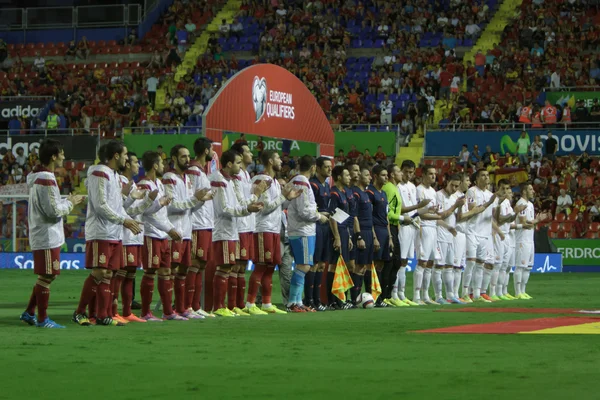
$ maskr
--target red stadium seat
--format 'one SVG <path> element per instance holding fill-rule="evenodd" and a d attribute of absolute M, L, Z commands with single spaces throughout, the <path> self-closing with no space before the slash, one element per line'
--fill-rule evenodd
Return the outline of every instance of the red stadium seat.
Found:
<path fill-rule="evenodd" d="M 593 239 L 597 237 L 597 232 L 592 232 L 588 231 L 586 235 L 586 238 L 589 239 Z"/>
<path fill-rule="evenodd" d="M 558 231 L 560 227 L 560 223 L 558 222 L 552 222 L 549 227 L 549 232 L 558 232 Z"/>
<path fill-rule="evenodd" d="M 566 232 L 559 232 L 556 234 L 556 238 L 562 239 L 566 239 L 568 237 Z"/>
<path fill-rule="evenodd" d="M 86 167 L 86 166 L 85 162 L 77 162 L 77 164 L 75 166 L 76 170 L 79 171 L 83 171 Z"/>
<path fill-rule="evenodd" d="M 446 164 L 446 160 L 442 159 L 439 159 L 435 160 L 435 166 L 436 168 L 441 170 Z"/>
<path fill-rule="evenodd" d="M 76 164 L 72 161 L 65 161 L 64 166 L 64 168 L 68 171 L 70 171 L 74 169 L 75 165 Z"/>
<path fill-rule="evenodd" d="M 566 221 L 566 217 L 564 213 L 561 212 L 556 215 L 555 220 L 558 222 L 564 222 Z"/>
<path fill-rule="evenodd" d="M 561 231 L 565 232 L 569 232 L 570 233 L 572 229 L 572 224 L 569 222 L 563 222 L 565 223 L 561 223 L 560 230 Z"/>

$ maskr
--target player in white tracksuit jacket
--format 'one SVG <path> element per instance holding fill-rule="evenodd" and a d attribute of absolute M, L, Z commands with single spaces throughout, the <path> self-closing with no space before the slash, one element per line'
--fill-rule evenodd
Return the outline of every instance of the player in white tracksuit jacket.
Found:
<path fill-rule="evenodd" d="M 61 143 L 55 140 L 47 140 L 40 146 L 40 161 L 42 165 L 35 168 L 27 177 L 27 183 L 29 190 L 29 196 L 28 209 L 29 241 L 34 261 L 34 273 L 39 276 L 33 289 L 27 308 L 19 318 L 28 324 L 46 328 L 60 328 L 64 327 L 48 318 L 47 311 L 50 294 L 50 285 L 60 273 L 60 250 L 64 242 L 64 235 L 63 218 L 69 214 L 75 205 L 79 204 L 82 200 L 82 196 L 70 196 L 66 199 L 61 198 L 59 190 L 54 174 L 55 167 L 61 167 L 64 159 L 64 153 Z M 38 311 L 37 317 L 35 313 L 36 307 Z"/>

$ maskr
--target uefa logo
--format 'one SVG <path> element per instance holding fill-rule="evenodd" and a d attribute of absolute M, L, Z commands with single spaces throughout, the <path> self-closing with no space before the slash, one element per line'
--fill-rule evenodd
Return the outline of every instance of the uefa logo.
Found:
<path fill-rule="evenodd" d="M 255 76 L 253 81 L 252 96 L 256 119 L 255 118 L 255 123 L 261 119 L 265 113 L 267 106 L 267 85 L 265 77 L 259 78 Z"/>

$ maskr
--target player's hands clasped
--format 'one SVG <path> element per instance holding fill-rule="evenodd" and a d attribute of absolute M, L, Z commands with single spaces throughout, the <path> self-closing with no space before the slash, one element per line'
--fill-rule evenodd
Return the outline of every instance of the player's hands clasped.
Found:
<path fill-rule="evenodd" d="M 194 197 L 199 201 L 208 201 L 213 199 L 213 193 L 210 189 L 206 188 L 198 190 L 194 193 Z"/>
<path fill-rule="evenodd" d="M 142 230 L 140 224 L 136 221 L 132 219 L 125 219 L 123 226 L 127 229 L 129 229 L 132 233 L 136 235 L 142 232 Z"/>
<path fill-rule="evenodd" d="M 182 237 L 179 232 L 175 229 L 171 229 L 168 233 L 172 240 L 177 241 L 181 241 L 182 239 Z"/>
<path fill-rule="evenodd" d="M 80 204 L 84 201 L 84 197 L 80 195 L 72 194 L 68 196 L 67 199 L 73 206 L 76 206 Z"/>
<path fill-rule="evenodd" d="M 254 202 L 256 203 L 252 203 L 247 206 L 247 210 L 251 213 L 255 213 L 260 211 L 263 209 L 264 205 L 263 203 L 259 202 Z"/>

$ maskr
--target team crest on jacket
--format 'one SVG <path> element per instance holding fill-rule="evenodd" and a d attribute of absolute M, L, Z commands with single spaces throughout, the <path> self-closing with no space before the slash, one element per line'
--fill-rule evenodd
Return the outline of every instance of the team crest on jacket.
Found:
<path fill-rule="evenodd" d="M 201 248 L 200 247 L 197 251 L 198 258 L 199 257 L 203 257 L 204 255 L 204 250 Z"/>
<path fill-rule="evenodd" d="M 135 260 L 135 258 L 133 254 L 131 253 L 130 252 L 127 256 L 127 260 L 129 263 L 133 263 Z"/>
<path fill-rule="evenodd" d="M 232 253 L 230 253 L 229 258 L 230 256 L 230 260 L 235 260 L 235 255 L 232 251 Z"/>
<path fill-rule="evenodd" d="M 104 253 L 102 253 L 99 257 L 98 261 L 99 261 L 100 264 L 105 264 L 106 262 L 106 257 Z"/>
<path fill-rule="evenodd" d="M 180 253 L 176 251 L 174 252 L 173 253 L 173 259 L 175 260 L 179 260 L 180 256 Z"/>
<path fill-rule="evenodd" d="M 265 258 L 269 260 L 271 259 L 271 252 L 267 251 L 265 254 Z"/>
<path fill-rule="evenodd" d="M 152 261 L 153 265 L 158 265 L 159 263 L 159 258 L 156 254 L 154 257 L 153 255 Z"/>
<path fill-rule="evenodd" d="M 246 257 L 247 253 L 247 250 L 244 248 L 242 248 L 241 251 L 241 255 L 242 257 Z"/>
<path fill-rule="evenodd" d="M 60 268 L 60 262 L 58 260 L 54 260 L 52 264 L 52 268 L 55 270 L 59 270 Z"/>

